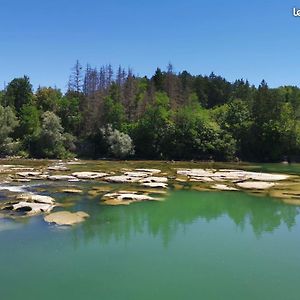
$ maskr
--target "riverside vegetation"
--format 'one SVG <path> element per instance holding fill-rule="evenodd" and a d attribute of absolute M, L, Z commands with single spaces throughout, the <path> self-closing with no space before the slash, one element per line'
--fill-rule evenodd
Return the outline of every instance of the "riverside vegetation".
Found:
<path fill-rule="evenodd" d="M 126 71 L 121 67 L 114 73 L 111 65 L 95 68 L 87 65 L 84 71 L 78 60 L 72 70 L 66 93 L 52 87 L 39 87 L 34 93 L 28 76 L 13 79 L 0 94 L 0 156 L 15 155 L 34 158 L 65 158 L 76 157 L 97 159 L 102 157 L 128 159 L 218 160 L 277 161 L 298 159 L 300 147 L 300 88 L 292 86 L 269 88 L 266 82 L 262 81 L 258 89 L 243 78 L 232 83 L 214 73 L 209 76 L 192 75 L 187 72 L 175 73 L 170 64 L 165 72 L 158 68 L 152 78 L 135 76 L 130 69 Z"/>

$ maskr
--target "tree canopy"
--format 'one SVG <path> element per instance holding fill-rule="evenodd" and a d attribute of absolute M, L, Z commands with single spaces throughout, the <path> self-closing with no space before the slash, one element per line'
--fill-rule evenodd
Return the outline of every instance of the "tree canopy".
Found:
<path fill-rule="evenodd" d="M 84 69 L 78 60 L 72 69 L 66 93 L 54 87 L 40 87 L 34 92 L 28 76 L 13 79 L 0 94 L 0 156 L 16 154 L 32 157 L 46 157 L 50 158 L 76 156 L 91 158 L 111 157 L 118 158 L 163 159 L 235 160 L 239 159 L 253 161 L 280 161 L 284 159 L 300 158 L 300 89 L 295 86 L 284 86 L 271 89 L 264 80 L 256 87 L 243 78 L 231 82 L 213 73 L 208 76 L 193 75 L 186 71 L 176 73 L 170 63 L 165 70 L 157 68 L 152 78 L 136 76 L 131 69 L 127 70 L 119 66 L 115 73 L 111 65 L 105 65 L 98 68 L 87 65 Z"/>

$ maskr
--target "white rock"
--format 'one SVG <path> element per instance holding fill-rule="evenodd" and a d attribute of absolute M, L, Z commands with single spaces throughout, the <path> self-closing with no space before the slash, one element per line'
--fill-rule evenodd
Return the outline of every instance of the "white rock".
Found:
<path fill-rule="evenodd" d="M 53 165 L 55 166 L 50 166 L 49 165 L 48 170 L 55 171 L 67 171 L 70 169 L 64 165 Z"/>
<path fill-rule="evenodd" d="M 151 182 L 147 183 L 143 183 L 142 186 L 153 188 L 166 188 L 169 186 L 165 183 L 159 182 Z"/>
<path fill-rule="evenodd" d="M 21 177 L 30 177 L 34 176 L 32 177 L 38 176 L 42 174 L 41 172 L 20 172 L 15 174 Z"/>
<path fill-rule="evenodd" d="M 72 225 L 83 222 L 87 218 L 90 216 L 87 213 L 79 211 L 79 212 L 72 213 L 68 211 L 61 211 L 59 212 L 52 213 L 50 214 L 45 216 L 44 219 L 46 222 L 51 223 L 55 223 L 58 225 Z"/>
<path fill-rule="evenodd" d="M 151 200 L 155 200 L 154 198 L 146 195 L 135 194 L 131 194 L 131 193 L 129 194 L 121 194 L 117 196 L 117 199 L 120 200 L 127 200 L 140 201 Z"/>
<path fill-rule="evenodd" d="M 39 214 L 45 212 L 49 212 L 53 209 L 54 205 L 42 203 L 38 203 L 21 201 L 16 204 L 10 205 L 5 206 L 4 209 L 13 208 L 10 210 L 18 211 L 22 211 L 26 212 L 27 215 L 34 215 Z"/>
<path fill-rule="evenodd" d="M 169 180 L 165 177 L 158 177 L 150 176 L 152 177 L 148 177 L 140 180 L 139 182 L 144 183 L 167 183 L 168 181 Z"/>
<path fill-rule="evenodd" d="M 198 180 L 203 182 L 203 178 L 210 178 L 216 181 L 222 181 L 226 180 L 231 181 L 252 180 L 263 181 L 278 181 L 288 179 L 291 175 L 279 174 L 272 174 L 266 173 L 252 172 L 241 170 L 220 169 L 219 171 L 212 169 L 186 169 L 184 170 L 177 170 L 177 174 L 183 175 L 191 177 L 194 181 Z"/>
<path fill-rule="evenodd" d="M 125 175 L 131 177 L 145 177 L 149 176 L 149 173 L 145 172 L 139 172 L 141 171 L 137 172 L 133 172 L 132 171 L 128 172 L 125 172 Z"/>
<path fill-rule="evenodd" d="M 202 176 L 206 177 L 210 177 L 213 173 L 212 171 L 208 171 L 203 169 L 184 169 L 182 170 L 177 170 L 177 174 L 182 175 L 193 177 L 202 177 Z"/>
<path fill-rule="evenodd" d="M 264 173 L 248 172 L 248 178 L 253 180 L 270 181 L 279 181 L 288 179 L 290 176 L 291 175 L 281 174 L 272 174 Z"/>
<path fill-rule="evenodd" d="M 72 176 L 76 177 L 80 179 L 95 179 L 104 177 L 108 175 L 107 173 L 93 172 L 76 172 L 72 173 Z"/>
<path fill-rule="evenodd" d="M 138 194 L 134 192 L 127 192 L 123 193 L 120 191 L 121 192 L 111 193 L 104 195 L 103 199 L 108 198 L 115 199 L 119 201 L 143 201 L 152 200 L 156 200 L 156 199 L 147 195 L 144 195 Z"/>
<path fill-rule="evenodd" d="M 226 191 L 236 191 L 239 190 L 233 187 L 228 186 L 224 184 L 216 184 L 211 187 L 214 189 Z"/>
<path fill-rule="evenodd" d="M 205 177 L 193 177 L 189 180 L 191 181 L 196 182 L 214 182 L 214 179 L 210 178 L 211 177 L 207 177 L 203 176 Z"/>
<path fill-rule="evenodd" d="M 157 169 L 146 169 L 141 168 L 137 169 L 134 169 L 139 172 L 143 172 L 153 174 L 157 174 L 161 172 L 161 170 Z"/>
<path fill-rule="evenodd" d="M 242 188 L 249 189 L 268 189 L 276 185 L 275 184 L 275 183 L 270 182 L 256 181 L 257 182 L 245 181 L 247 182 L 243 182 L 237 183 L 237 187 L 238 186 Z"/>
<path fill-rule="evenodd" d="M 105 180 L 109 182 L 118 183 L 124 183 L 137 182 L 143 178 L 139 177 L 132 177 L 124 175 L 119 175 L 121 176 L 115 176 L 105 177 Z"/>
<path fill-rule="evenodd" d="M 14 178 L 13 181 L 16 182 L 23 182 L 23 183 L 27 182 L 31 182 L 31 179 L 25 178 L 16 178 L 18 179 Z"/>
<path fill-rule="evenodd" d="M 7 190 L 11 192 L 21 193 L 26 192 L 26 187 L 27 187 L 26 185 L 18 186 L 11 186 L 8 185 L 4 186 L 0 186 L 0 190 Z"/>
<path fill-rule="evenodd" d="M 48 179 L 51 180 L 61 180 L 66 181 L 73 180 L 77 180 L 77 178 L 73 176 L 67 175 L 51 175 L 53 176 L 49 176 Z"/>
<path fill-rule="evenodd" d="M 49 196 L 42 195 L 30 194 L 23 194 L 16 197 L 17 201 L 18 200 L 29 202 L 41 203 L 48 204 L 53 204 L 55 203 L 55 199 Z"/>

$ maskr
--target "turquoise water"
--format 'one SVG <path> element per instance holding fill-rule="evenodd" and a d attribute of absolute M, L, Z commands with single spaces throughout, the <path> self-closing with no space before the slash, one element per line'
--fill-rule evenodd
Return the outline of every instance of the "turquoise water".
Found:
<path fill-rule="evenodd" d="M 244 193 L 176 191 L 172 193 L 166 201 L 136 203 L 129 206 L 109 206 L 99 205 L 99 200 L 77 196 L 76 205 L 70 210 L 84 210 L 92 216 L 83 224 L 70 228 L 64 228 L 46 224 L 40 216 L 18 222 L 0 219 L 0 255 L 1 259 L 0 286 L 1 299 L 9 300 L 22 299 L 103 299 L 107 300 L 162 299 L 260 299 L 285 300 L 300 299 L 299 275 L 300 271 L 300 207 L 286 205 L 280 202 L 266 197 L 249 195 Z"/>

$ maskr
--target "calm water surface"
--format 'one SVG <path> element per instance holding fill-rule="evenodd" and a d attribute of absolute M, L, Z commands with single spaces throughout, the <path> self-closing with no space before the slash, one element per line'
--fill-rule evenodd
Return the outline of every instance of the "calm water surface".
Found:
<path fill-rule="evenodd" d="M 75 196 L 73 200 L 77 203 L 70 210 L 82 210 L 88 212 L 91 216 L 85 223 L 71 228 L 64 228 L 46 224 L 41 216 L 16 222 L 0 219 L 0 299 L 7 300 L 24 299 L 71 299 L 140 300 L 165 299 L 249 299 L 296 300 L 300 299 L 300 207 L 286 205 L 274 199 L 237 192 L 211 192 L 173 191 L 165 202 L 146 202 L 114 207 L 99 205 L 99 200 L 84 196 Z"/>

